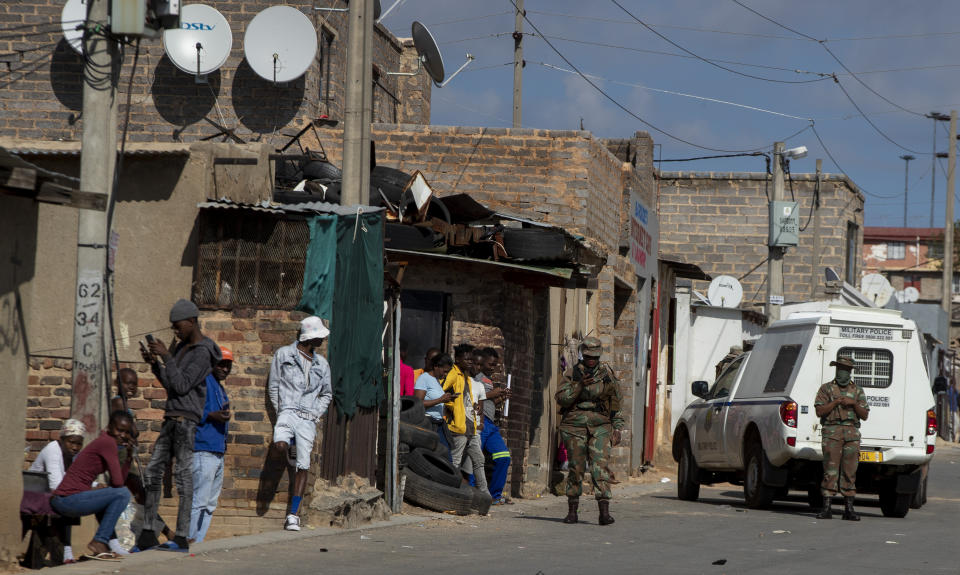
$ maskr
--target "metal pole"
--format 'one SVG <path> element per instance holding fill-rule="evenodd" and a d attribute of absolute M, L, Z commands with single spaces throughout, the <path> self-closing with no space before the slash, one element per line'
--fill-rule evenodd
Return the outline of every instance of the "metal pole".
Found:
<path fill-rule="evenodd" d="M 943 293 L 943 300 L 942 305 L 947 313 L 948 321 L 951 316 L 952 298 L 953 254 L 954 226 L 955 178 L 956 156 L 957 111 L 953 109 L 950 114 L 950 122 L 949 127 L 950 131 L 948 151 L 948 166 L 946 198 L 946 212 L 944 236 Z"/>
<path fill-rule="evenodd" d="M 770 322 L 780 320 L 780 311 L 783 300 L 783 248 L 768 245 L 768 267 L 766 312 Z M 773 171 L 773 190 L 771 202 L 782 201 L 784 196 L 784 176 L 782 168 L 782 161 L 784 149 L 784 142 L 775 142 L 774 146 Z M 770 217 L 769 226 L 775 226 L 774 219 Z"/>
<path fill-rule="evenodd" d="M 905 175 L 904 200 L 903 227 L 908 227 L 908 219 L 907 215 L 908 209 L 908 185 L 909 161 L 910 161 L 916 158 L 912 155 L 906 154 L 899 157 L 905 161 Z"/>
<path fill-rule="evenodd" d="M 931 203 L 929 221 L 929 227 L 933 228 L 934 224 L 935 192 L 936 170 L 936 135 L 937 123 L 939 114 L 933 113 L 930 116 L 933 120 L 932 161 L 931 184 Z"/>
<path fill-rule="evenodd" d="M 370 147 L 363 139 L 363 129 L 366 80 L 367 76 L 365 70 L 371 66 L 370 62 L 365 62 L 365 38 L 372 24 L 367 18 L 367 4 L 373 0 L 353 0 L 349 6 L 348 21 L 349 19 L 347 54 L 347 75 L 344 122 L 341 205 L 360 205 L 362 195 L 364 147 Z"/>
<path fill-rule="evenodd" d="M 523 37 L 523 22 L 525 13 L 523 0 L 516 0 L 515 30 L 513 34 L 514 44 L 514 70 L 513 109 L 512 128 L 521 128 L 522 98 L 522 76 L 524 64 L 522 43 Z"/>
<path fill-rule="evenodd" d="M 374 0 L 366 0 L 365 5 L 365 23 L 367 24 L 363 30 L 363 66 L 364 76 L 363 83 L 364 91 L 360 172 L 361 181 L 359 199 L 357 203 L 365 205 L 369 203 L 369 183 L 371 167 L 371 128 L 373 121 L 373 94 L 375 86 L 373 82 L 373 46 L 376 24 L 374 17 Z"/>
<path fill-rule="evenodd" d="M 80 210 L 78 214 L 76 301 L 74 323 L 71 417 L 81 420 L 87 428 L 85 440 L 92 440 L 98 435 L 105 422 L 110 371 L 104 338 L 110 337 L 107 316 L 107 301 L 104 295 L 107 252 L 108 220 L 106 211 Z M 121 60 L 118 42 L 104 35 L 108 20 L 109 0 L 88 0 L 87 28 L 82 42 L 86 56 L 84 67 L 82 147 L 80 174 L 80 190 L 86 192 L 104 194 L 108 205 L 112 189 L 117 149 L 118 83 Z"/>
<path fill-rule="evenodd" d="M 822 172 L 822 159 L 816 159 L 816 176 L 813 211 L 814 209 L 814 227 L 813 250 L 811 258 L 811 300 L 815 300 L 817 288 L 820 282 L 819 266 L 820 260 L 820 245 L 821 241 L 820 230 L 820 215 L 819 211 L 820 203 L 820 196 Z"/>

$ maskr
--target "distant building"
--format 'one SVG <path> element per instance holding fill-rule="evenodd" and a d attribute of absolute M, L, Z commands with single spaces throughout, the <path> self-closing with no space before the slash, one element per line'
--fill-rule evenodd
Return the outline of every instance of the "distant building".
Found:
<path fill-rule="evenodd" d="M 865 227 L 863 245 L 863 274 L 879 273 L 887 278 L 895 290 L 900 291 L 911 286 L 919 291 L 919 301 L 940 301 L 942 294 L 943 239 L 943 228 L 869 227 Z M 957 294 L 960 289 L 960 274 L 954 273 L 953 293 Z"/>

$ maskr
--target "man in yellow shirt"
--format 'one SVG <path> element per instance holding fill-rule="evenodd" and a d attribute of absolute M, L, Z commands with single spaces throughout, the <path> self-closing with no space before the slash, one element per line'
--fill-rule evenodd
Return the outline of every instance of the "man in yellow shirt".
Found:
<path fill-rule="evenodd" d="M 474 409 L 472 387 L 474 383 L 468 374 L 473 372 L 473 356 L 474 346 L 467 344 L 461 344 L 454 347 L 454 366 L 448 374 L 443 384 L 444 390 L 458 395 L 452 400 L 445 404 L 445 413 L 448 429 L 451 435 L 451 458 L 454 468 L 459 469 L 463 460 L 464 453 L 469 443 L 478 447 L 473 450 L 479 453 L 469 453 L 473 461 L 483 462 L 483 455 L 479 448 L 479 442 L 470 442 L 471 438 L 477 434 L 476 417 L 467 417 L 468 410 L 472 414 Z"/>

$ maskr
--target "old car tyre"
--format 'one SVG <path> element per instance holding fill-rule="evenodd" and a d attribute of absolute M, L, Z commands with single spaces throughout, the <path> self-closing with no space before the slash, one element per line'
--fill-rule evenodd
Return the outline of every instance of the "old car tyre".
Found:
<path fill-rule="evenodd" d="M 682 443 L 680 457 L 678 465 L 678 498 L 687 501 L 695 501 L 699 498 L 700 485 L 698 481 L 699 470 L 691 450 L 688 438 L 684 438 Z"/>
<path fill-rule="evenodd" d="M 407 466 L 407 462 L 408 456 L 410 452 L 410 447 L 403 443 L 398 443 L 398 466 L 401 470 Z"/>
<path fill-rule="evenodd" d="M 893 484 L 890 484 L 882 489 L 879 494 L 881 511 L 885 517 L 902 518 L 906 516 L 910 507 L 910 503 L 913 498 L 913 494 L 905 494 L 897 493 Z"/>
<path fill-rule="evenodd" d="M 376 193 L 376 205 L 380 204 L 379 192 L 382 191 L 384 196 L 395 205 L 399 203 L 404 189 L 411 178 L 411 175 L 401 170 L 384 166 L 377 166 L 371 171 L 370 175 L 371 197 Z"/>
<path fill-rule="evenodd" d="M 320 160 L 315 160 L 307 163 L 303 166 L 302 173 L 305 178 L 313 180 L 318 179 L 328 181 L 340 180 L 342 177 L 342 173 L 340 169 L 328 162 Z"/>
<path fill-rule="evenodd" d="M 762 447 L 759 442 L 755 441 L 748 450 L 744 481 L 744 493 L 745 503 L 748 508 L 759 509 L 766 508 L 772 503 L 774 494 L 773 489 L 764 483 L 763 472 L 764 455 Z"/>
<path fill-rule="evenodd" d="M 419 424 L 423 421 L 425 413 L 423 403 L 421 399 L 415 396 L 402 396 L 400 399 L 400 420 L 414 425 Z"/>
<path fill-rule="evenodd" d="M 418 448 L 412 450 L 407 458 L 407 468 L 413 472 L 432 481 L 453 487 L 459 487 L 463 481 L 459 470 L 455 469 L 449 461 L 432 450 Z"/>
<path fill-rule="evenodd" d="M 431 428 L 420 427 L 403 421 L 398 421 L 398 437 L 400 442 L 405 443 L 412 448 L 425 448 L 429 450 L 436 450 L 439 440 L 437 433 Z"/>
<path fill-rule="evenodd" d="M 473 511 L 474 489 L 468 485 L 456 488 L 431 481 L 405 468 L 400 474 L 405 478 L 404 499 L 410 503 L 425 508 L 440 512 L 452 511 L 458 515 L 470 515 Z"/>

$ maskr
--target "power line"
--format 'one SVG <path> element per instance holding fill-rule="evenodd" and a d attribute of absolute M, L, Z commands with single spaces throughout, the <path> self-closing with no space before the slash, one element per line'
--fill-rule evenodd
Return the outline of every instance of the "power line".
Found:
<path fill-rule="evenodd" d="M 493 38 L 498 38 L 512 35 L 514 32 L 503 32 L 499 33 L 495 33 L 476 36 L 449 41 L 441 42 L 437 45 L 449 45 L 461 43 L 470 41 L 486 39 Z"/>
<path fill-rule="evenodd" d="M 842 173 L 863 193 L 870 196 L 882 199 L 891 199 L 901 197 L 902 193 L 890 195 L 875 194 L 865 189 L 852 178 L 842 167 L 831 152 L 821 137 L 814 124 L 812 123 L 810 127 L 825 153 L 841 173 Z"/>
<path fill-rule="evenodd" d="M 639 84 L 613 80 L 598 76 L 587 74 L 592 78 L 605 81 L 610 83 L 629 87 L 633 87 L 655 92 L 661 93 L 727 105 L 797 120 L 811 121 L 811 119 L 799 116 L 791 115 L 762 108 L 719 99 L 663 89 L 654 88 Z M 532 62 L 547 68 L 571 74 L 576 74 L 576 72 L 557 66 L 543 62 Z"/>
<path fill-rule="evenodd" d="M 839 80 L 838 78 L 834 77 L 835 83 L 840 89 L 853 106 L 854 106 L 863 118 L 873 129 L 885 139 L 894 145 L 906 151 L 919 155 L 930 155 L 931 153 L 927 152 L 923 152 L 909 148 L 900 144 L 889 136 L 883 131 L 871 120 L 850 95 Z"/>
<path fill-rule="evenodd" d="M 656 30 L 631 12 L 626 8 L 617 0 L 609 0 L 614 4 L 648 30 L 675 47 L 688 54 L 708 64 L 734 74 L 758 80 L 775 83 L 794 84 L 803 84 L 817 82 L 827 79 L 823 77 L 807 80 L 785 80 L 769 78 L 745 73 L 722 65 L 703 57 L 684 47 L 669 38 Z"/>
<path fill-rule="evenodd" d="M 753 152 L 749 153 L 726 154 L 695 157 L 672 159 L 661 159 L 657 162 L 687 162 L 722 158 L 741 157 L 747 157 L 760 156 L 769 157 L 767 153 L 763 152 Z"/>
<path fill-rule="evenodd" d="M 429 26 L 434 27 L 451 24 L 476 21 L 506 15 L 511 15 L 515 13 L 512 11 L 504 11 L 502 12 L 494 13 L 483 15 L 455 19 L 430 23 Z"/>
<path fill-rule="evenodd" d="M 785 25 L 757 11 L 738 0 L 731 0 L 735 3 L 743 8 L 765 20 L 774 24 L 797 35 L 814 42 L 820 42 L 820 40 Z"/>

